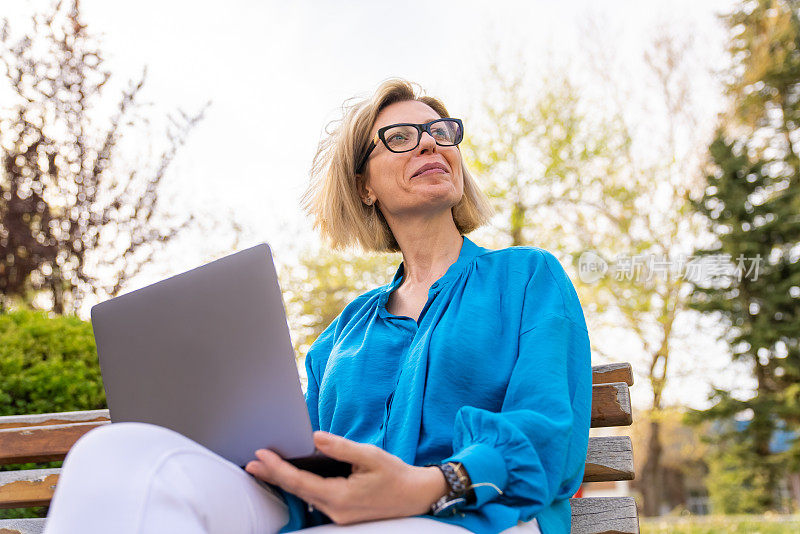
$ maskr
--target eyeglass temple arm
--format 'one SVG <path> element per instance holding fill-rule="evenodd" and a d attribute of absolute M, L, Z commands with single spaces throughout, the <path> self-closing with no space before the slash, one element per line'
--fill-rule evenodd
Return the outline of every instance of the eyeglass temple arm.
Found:
<path fill-rule="evenodd" d="M 365 165 L 368 158 L 371 153 L 376 147 L 377 143 L 380 139 L 377 133 L 376 136 L 370 141 L 370 145 L 367 151 L 356 168 L 356 173 L 360 173 Z"/>

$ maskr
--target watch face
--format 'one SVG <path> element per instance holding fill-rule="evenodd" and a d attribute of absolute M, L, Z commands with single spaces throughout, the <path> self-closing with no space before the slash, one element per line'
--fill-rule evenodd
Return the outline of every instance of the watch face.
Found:
<path fill-rule="evenodd" d="M 439 500 L 431 506 L 431 511 L 434 516 L 438 516 L 455 515 L 458 510 L 458 506 L 464 503 L 466 499 L 455 497 L 451 494 L 448 494 L 439 499 Z"/>

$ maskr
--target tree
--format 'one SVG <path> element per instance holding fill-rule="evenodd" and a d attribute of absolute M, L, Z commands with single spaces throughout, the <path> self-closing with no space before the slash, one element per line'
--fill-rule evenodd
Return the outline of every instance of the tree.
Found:
<path fill-rule="evenodd" d="M 738 141 L 727 142 L 721 133 L 709 148 L 715 170 L 708 177 L 708 188 L 696 207 L 706 217 L 718 241 L 715 245 L 698 251 L 698 255 L 715 256 L 744 266 L 711 284 L 699 285 L 693 293 L 693 305 L 699 310 L 720 315 L 729 327 L 727 337 L 734 360 L 750 362 L 757 385 L 755 393 L 750 399 L 737 399 L 724 390 L 716 390 L 713 397 L 714 407 L 695 415 L 695 419 L 725 420 L 750 414 L 750 424 L 743 429 L 721 430 L 716 441 L 721 445 L 736 443 L 736 447 L 727 452 L 728 463 L 751 473 L 750 479 L 761 478 L 764 486 L 755 488 L 760 511 L 771 509 L 777 504 L 774 499 L 775 490 L 785 466 L 770 450 L 770 442 L 781 421 L 796 420 L 800 414 L 792 393 L 800 377 L 797 324 L 800 319 L 800 305 L 790 291 L 800 284 L 800 270 L 790 251 L 791 245 L 783 240 L 798 238 L 800 225 L 790 220 L 799 212 L 790 205 L 797 202 L 798 191 L 776 192 L 770 162 L 754 159 L 748 148 Z M 724 494 L 724 484 L 721 480 L 717 487 Z"/>
<path fill-rule="evenodd" d="M 145 73 L 117 95 L 114 114 L 109 118 L 101 113 L 106 87 L 113 74 L 105 66 L 102 50 L 81 19 L 79 0 L 55 2 L 47 14 L 34 14 L 30 34 L 14 39 L 7 19 L 0 28 L 0 65 L 4 66 L 12 97 L 0 110 L 0 299 L 0 310 L 17 302 L 30 303 L 37 295 L 48 293 L 55 313 L 75 312 L 87 294 L 112 296 L 151 259 L 156 251 L 193 223 L 194 218 L 173 215 L 166 209 L 162 186 L 169 166 L 191 129 L 202 119 L 204 109 L 190 115 L 180 111 L 169 116 L 166 139 L 154 160 L 138 155 L 126 158 L 123 138 L 147 122 L 140 96 L 145 80 Z"/>
<path fill-rule="evenodd" d="M 283 291 L 298 364 L 302 362 L 311 345 L 325 328 L 335 319 L 348 303 L 362 293 L 390 282 L 401 260 L 399 254 L 357 254 L 337 253 L 323 249 L 317 252 L 305 251 L 295 265 L 288 265 L 281 270 L 281 286 Z"/>
<path fill-rule="evenodd" d="M 759 514 L 770 508 L 774 502 L 775 472 L 774 466 L 764 463 L 764 458 L 755 452 L 754 434 L 742 429 L 732 418 L 717 423 L 714 436 L 709 436 L 706 440 L 713 445 L 706 459 L 709 469 L 707 484 L 710 500 L 715 513 L 732 514 Z"/>
<path fill-rule="evenodd" d="M 624 328 L 642 347 L 643 359 L 633 362 L 636 373 L 645 378 L 652 391 L 646 459 L 642 474 L 646 515 L 662 513 L 663 474 L 660 420 L 675 342 L 680 335 L 674 327 L 680 315 L 688 311 L 688 289 L 685 278 L 669 262 L 688 252 L 699 227 L 689 220 L 688 192 L 697 186 L 699 171 L 697 154 L 705 143 L 691 108 L 691 71 L 685 63 L 690 44 L 667 34 L 659 34 L 644 59 L 664 114 L 656 122 L 649 113 L 647 149 L 653 154 L 643 155 L 636 127 L 609 97 L 593 102 L 566 76 L 546 72 L 536 93 L 525 82 L 517 60 L 514 74 L 505 74 L 492 65 L 481 115 L 483 129 L 471 134 L 464 147 L 469 165 L 487 180 L 500 208 L 496 225 L 511 245 L 528 244 L 549 249 L 565 260 L 571 256 L 581 277 L 581 257 L 608 266 L 607 258 L 617 260 L 607 275 L 576 284 L 590 326 L 598 330 Z M 593 352 L 612 362 L 631 358 L 627 355 L 606 354 L 593 335 Z M 687 145 L 677 142 L 682 138 L 691 141 Z"/>
<path fill-rule="evenodd" d="M 720 477 L 714 488 L 720 502 L 743 480 L 748 480 L 741 502 L 728 499 L 726 507 L 737 510 L 762 511 L 779 507 L 775 490 L 791 459 L 800 468 L 800 444 L 787 453 L 775 453 L 769 446 L 775 432 L 785 425 L 800 430 L 800 311 L 800 161 L 797 146 L 797 128 L 800 123 L 800 50 L 799 2 L 761 0 L 740 6 L 726 18 L 732 37 L 729 51 L 733 60 L 726 85 L 733 109 L 723 119 L 716 137 L 709 147 L 711 159 L 706 189 L 695 206 L 715 237 L 713 243 L 698 251 L 699 255 L 720 257 L 736 267 L 712 283 L 695 287 L 693 305 L 702 312 L 719 314 L 729 327 L 726 339 L 731 347 L 732 359 L 749 363 L 757 386 L 751 398 L 741 400 L 718 388 L 713 395 L 714 407 L 694 414 L 693 420 L 717 420 L 721 428 L 716 440 L 721 445 L 730 445 L 717 460 L 731 476 Z M 722 423 L 735 417 L 750 417 L 747 425 L 738 430 Z"/>
<path fill-rule="evenodd" d="M 698 428 L 685 424 L 684 417 L 687 408 L 676 406 L 662 408 L 659 419 L 660 423 L 662 454 L 660 459 L 661 467 L 664 472 L 662 476 L 662 499 L 673 510 L 680 507 L 686 507 L 693 493 L 696 497 L 704 497 L 708 470 L 707 461 L 713 450 L 701 439 L 706 431 L 705 426 Z M 650 420 L 634 411 L 632 425 L 625 433 L 630 435 L 633 443 L 634 459 L 634 470 L 637 475 L 632 482 L 632 487 L 640 490 L 644 480 L 642 476 L 647 459 L 645 455 L 635 452 L 647 450 L 650 433 Z"/>

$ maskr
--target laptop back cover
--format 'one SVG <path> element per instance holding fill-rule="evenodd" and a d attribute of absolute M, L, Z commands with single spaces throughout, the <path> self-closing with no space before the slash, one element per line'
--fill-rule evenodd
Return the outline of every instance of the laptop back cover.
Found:
<path fill-rule="evenodd" d="M 103 379 L 112 422 L 133 421 L 152 423 L 172 429 L 194 440 L 238 465 L 246 465 L 257 448 L 270 448 L 287 458 L 306 456 L 314 451 L 310 421 L 301 389 L 277 276 L 268 244 L 261 244 L 94 306 L 91 315 Z"/>

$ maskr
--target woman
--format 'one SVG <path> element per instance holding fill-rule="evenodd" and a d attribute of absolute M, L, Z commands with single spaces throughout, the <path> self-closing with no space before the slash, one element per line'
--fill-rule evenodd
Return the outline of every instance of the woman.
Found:
<path fill-rule="evenodd" d="M 296 530 L 336 522 L 311 529 L 405 532 L 569 532 L 570 498 L 582 481 L 590 420 L 591 374 L 588 337 L 581 306 L 573 287 L 557 260 L 543 249 L 524 247 L 488 251 L 463 236 L 488 220 L 488 205 L 465 167 L 458 147 L 464 128 L 437 99 L 418 95 L 410 83 L 394 78 L 383 83 L 371 97 L 350 107 L 340 125 L 319 147 L 305 204 L 322 233 L 337 248 L 357 243 L 367 250 L 399 250 L 404 258 L 390 284 L 365 293 L 351 302 L 314 343 L 306 358 L 308 385 L 306 396 L 317 448 L 326 455 L 354 464 L 351 477 L 325 479 L 293 467 L 270 451 L 260 449 L 243 471 L 182 436 L 151 425 L 119 424 L 88 433 L 70 452 L 51 510 L 46 533 L 95 531 L 142 532 L 268 532 Z M 70 518 L 81 505 L 93 510 L 73 524 Z"/>

